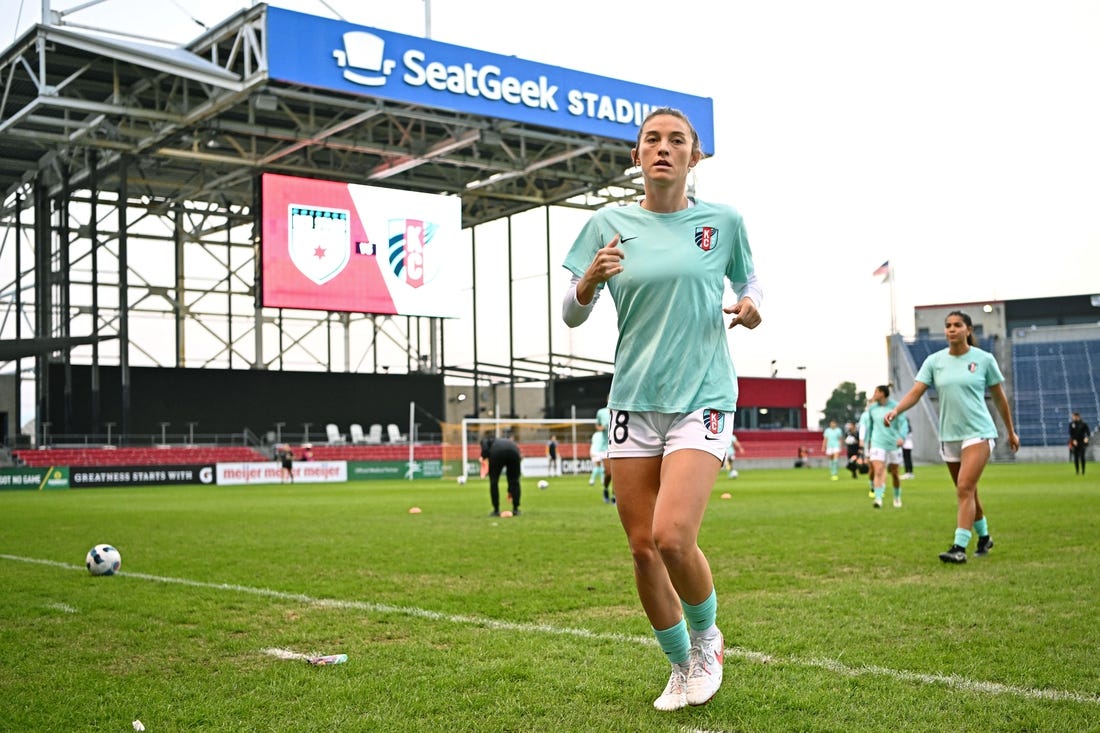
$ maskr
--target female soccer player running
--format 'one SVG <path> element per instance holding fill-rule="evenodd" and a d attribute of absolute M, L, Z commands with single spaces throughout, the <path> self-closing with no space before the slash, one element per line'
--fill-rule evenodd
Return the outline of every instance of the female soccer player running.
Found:
<path fill-rule="evenodd" d="M 985 391 L 989 390 L 1006 428 L 1010 448 L 1015 452 L 1020 446 L 1002 384 L 1004 378 L 993 356 L 977 347 L 970 316 L 960 311 L 952 311 L 945 319 L 946 348 L 928 356 L 917 373 L 913 387 L 883 419 L 887 427 L 900 414 L 914 406 L 930 386 L 936 388 L 939 396 L 941 453 L 956 487 L 958 504 L 956 529 L 952 545 L 938 557 L 945 563 L 963 563 L 967 561 L 966 549 L 974 531 L 979 535 L 975 556 L 986 556 L 993 546 L 982 504 L 978 496 L 978 482 L 994 448 L 997 431 L 984 399 Z"/>
<path fill-rule="evenodd" d="M 563 304 L 563 320 L 573 328 L 586 320 L 600 292 L 606 287 L 615 301 L 618 317 L 618 337 L 609 406 L 611 410 L 609 457 L 616 488 L 618 515 L 628 538 L 640 602 L 672 669 L 669 682 L 653 706 L 666 711 L 709 702 L 722 681 L 723 637 L 716 624 L 717 599 L 710 567 L 697 542 L 699 528 L 733 428 L 737 381 L 726 338 L 724 313 L 733 315 L 730 325 L 758 326 L 761 297 L 741 216 L 731 207 L 689 199 L 686 195 L 687 177 L 702 157 L 698 134 L 682 111 L 660 107 L 644 119 L 632 155 L 644 178 L 645 198 L 637 205 L 601 209 L 584 226 L 563 263 L 573 276 Z M 741 299 L 723 309 L 726 278 Z"/>

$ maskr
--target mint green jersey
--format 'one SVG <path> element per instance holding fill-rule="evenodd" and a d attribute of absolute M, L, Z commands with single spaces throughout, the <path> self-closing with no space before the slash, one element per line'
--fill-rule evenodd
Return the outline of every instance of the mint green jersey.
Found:
<path fill-rule="evenodd" d="M 1002 383 L 1004 378 L 993 356 L 988 352 L 973 346 L 964 354 L 955 357 L 945 348 L 930 355 L 924 361 L 914 379 L 938 390 L 940 421 L 940 441 L 960 441 L 976 438 L 997 438 L 997 430 L 985 401 L 986 388 Z"/>
<path fill-rule="evenodd" d="M 605 406 L 605 407 L 598 409 L 596 415 L 596 425 L 599 427 L 609 428 L 611 419 L 611 410 Z"/>
<path fill-rule="evenodd" d="M 605 453 L 609 450 L 609 442 L 607 430 L 597 430 L 593 432 L 591 439 L 590 450 Z"/>
<path fill-rule="evenodd" d="M 578 277 L 584 274 L 597 252 L 619 233 L 623 271 L 605 283 L 617 309 L 618 336 L 609 406 L 617 410 L 685 413 L 708 407 L 729 412 L 736 408 L 737 380 L 727 341 L 723 301 L 727 278 L 738 293 L 754 273 L 751 252 L 740 214 L 730 206 L 700 202 L 674 213 L 653 213 L 637 205 L 602 208 L 585 224 L 564 261 L 564 267 Z"/>
<path fill-rule="evenodd" d="M 841 449 L 841 443 L 843 436 L 843 430 L 839 427 L 830 427 L 824 428 L 823 436 L 825 443 L 826 451 Z"/>
<path fill-rule="evenodd" d="M 868 417 L 868 434 L 865 438 L 865 444 L 872 448 L 877 448 L 887 450 L 899 450 L 904 437 L 908 432 L 908 421 L 904 413 L 891 422 L 888 428 L 884 423 L 884 416 L 897 406 L 897 401 L 888 398 L 883 406 L 876 402 L 872 402 L 868 407 L 866 413 Z"/>

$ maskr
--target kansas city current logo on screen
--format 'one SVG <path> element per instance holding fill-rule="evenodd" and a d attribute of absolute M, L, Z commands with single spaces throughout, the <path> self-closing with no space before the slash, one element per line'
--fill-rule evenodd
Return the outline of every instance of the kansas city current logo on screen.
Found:
<path fill-rule="evenodd" d="M 427 254 L 427 247 L 434 237 L 438 228 L 436 224 L 414 219 L 390 219 L 387 258 L 391 271 L 410 287 L 417 288 L 432 281 L 438 273 L 438 265 Z"/>
<path fill-rule="evenodd" d="M 316 284 L 321 285 L 333 279 L 343 270 L 350 260 L 350 214 L 347 210 L 291 204 L 289 208 L 288 247 L 291 260 L 300 272 Z"/>
<path fill-rule="evenodd" d="M 708 226 L 696 227 L 695 236 L 695 244 L 704 252 L 709 251 L 717 247 L 719 229 Z"/>

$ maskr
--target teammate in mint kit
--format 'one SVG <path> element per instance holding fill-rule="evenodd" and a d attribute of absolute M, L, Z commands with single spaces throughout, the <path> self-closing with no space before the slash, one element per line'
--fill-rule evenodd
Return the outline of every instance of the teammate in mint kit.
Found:
<path fill-rule="evenodd" d="M 929 387 L 934 387 L 939 395 L 941 453 L 955 485 L 958 504 L 957 523 L 952 545 L 938 557 L 945 563 L 963 563 L 967 561 L 966 549 L 974 532 L 978 535 L 975 556 L 988 555 L 993 544 L 983 506 L 978 496 L 978 482 L 994 448 L 997 430 L 985 402 L 985 393 L 988 388 L 1006 428 L 1009 447 L 1015 452 L 1019 447 L 1019 438 L 1015 431 L 1010 409 L 1002 384 L 1004 379 L 993 355 L 977 347 L 970 316 L 960 311 L 952 311 L 945 319 L 946 348 L 928 356 L 916 375 L 913 387 L 882 420 L 888 427 L 899 415 L 914 406 Z"/>
<path fill-rule="evenodd" d="M 618 332 L 610 398 L 609 460 L 614 478 L 618 512 L 632 553 L 637 590 L 645 613 L 672 668 L 667 685 L 653 706 L 668 711 L 709 702 L 722 682 L 723 637 L 716 624 L 717 599 L 709 563 L 697 543 L 699 528 L 732 431 L 738 386 L 726 336 L 727 326 L 757 327 L 762 296 L 740 214 L 731 207 L 687 198 L 687 177 L 703 156 L 698 136 L 690 121 L 678 110 L 660 107 L 649 114 L 642 125 L 632 155 L 644 178 L 645 198 L 638 204 L 600 209 L 584 226 L 563 263 L 573 276 L 563 303 L 563 319 L 572 328 L 584 322 L 605 287 L 616 304 Z M 728 279 L 737 297 L 723 308 Z"/>
<path fill-rule="evenodd" d="M 893 505 L 897 508 L 902 507 L 901 494 L 901 486 L 898 468 L 902 461 L 902 445 L 909 428 L 908 422 L 904 415 L 898 415 L 888 424 L 884 424 L 884 416 L 898 404 L 889 398 L 890 390 L 889 385 L 878 385 L 866 410 L 868 417 L 868 432 L 864 442 L 869 446 L 868 457 L 871 463 L 872 478 L 873 508 L 881 508 L 885 491 L 887 475 L 891 476 L 894 496 Z"/>

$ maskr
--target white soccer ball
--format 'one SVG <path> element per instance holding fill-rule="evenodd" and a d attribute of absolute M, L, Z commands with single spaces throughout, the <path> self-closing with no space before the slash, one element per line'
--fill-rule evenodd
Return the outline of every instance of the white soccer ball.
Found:
<path fill-rule="evenodd" d="M 467 483 L 467 479 L 466 475 L 459 475 L 456 480 L 459 485 L 463 485 Z"/>
<path fill-rule="evenodd" d="M 549 486 L 549 482 L 545 480 L 539 480 L 537 483 L 538 488 L 544 490 L 548 488 Z"/>
<path fill-rule="evenodd" d="M 118 550 L 110 545 L 100 543 L 87 552 L 85 563 L 89 573 L 96 576 L 113 575 L 121 568 L 121 556 Z"/>

